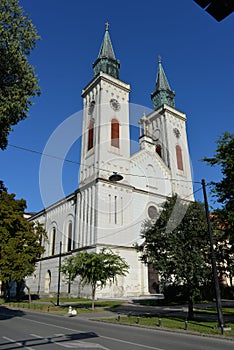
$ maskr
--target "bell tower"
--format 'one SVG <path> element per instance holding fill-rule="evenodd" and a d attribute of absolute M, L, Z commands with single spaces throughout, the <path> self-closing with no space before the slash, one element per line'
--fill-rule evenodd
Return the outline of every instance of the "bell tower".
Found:
<path fill-rule="evenodd" d="M 104 36 L 98 56 L 96 60 L 93 64 L 94 76 L 90 83 L 82 90 L 83 104 L 83 116 L 82 145 L 80 175 L 80 187 L 99 177 L 109 178 L 109 172 L 120 171 L 121 164 L 121 160 L 129 159 L 130 155 L 129 126 L 129 98 L 130 86 L 119 79 L 120 62 L 116 59 L 110 37 L 109 32 L 109 23 L 106 23 L 106 28 Z"/>
<path fill-rule="evenodd" d="M 175 108 L 175 92 L 171 90 L 170 86 L 162 65 L 162 61 L 160 56 L 158 56 L 158 69 L 155 87 L 155 91 L 151 95 L 154 111 L 147 116 L 143 116 L 140 121 L 140 124 L 144 126 L 144 135 L 150 137 L 149 142 L 150 142 L 155 151 L 170 172 L 171 176 L 172 189 L 172 193 L 176 193 L 193 201 L 193 194 L 191 168 L 190 161 L 187 137 L 186 124 L 187 119 L 184 113 Z M 142 140 L 142 145 L 145 138 L 145 136 Z"/>

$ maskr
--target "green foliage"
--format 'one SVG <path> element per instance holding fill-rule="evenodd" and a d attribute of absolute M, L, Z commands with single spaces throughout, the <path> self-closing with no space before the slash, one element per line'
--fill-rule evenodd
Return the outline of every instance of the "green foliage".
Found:
<path fill-rule="evenodd" d="M 44 251 L 44 249 L 41 245 L 41 240 L 42 236 L 45 236 L 45 232 L 42 226 L 43 225 L 31 223 L 24 217 L 24 211 L 26 207 L 26 203 L 25 200 L 16 200 L 14 194 L 9 194 L 3 191 L 0 194 L 0 279 L 7 284 L 11 280 L 18 282 L 20 282 L 28 275 L 32 274 L 35 268 L 36 261 Z"/>
<path fill-rule="evenodd" d="M 128 271 L 129 267 L 125 260 L 118 255 L 114 253 L 111 250 L 103 249 L 98 253 L 88 253 L 87 251 L 83 251 L 79 253 L 75 256 L 68 257 L 64 262 L 61 267 L 61 271 L 66 274 L 69 282 L 71 282 L 76 276 L 80 276 L 83 286 L 88 284 L 91 285 L 92 293 L 93 309 L 94 305 L 95 294 L 97 287 L 104 288 L 108 282 L 112 283 L 116 281 L 116 277 L 119 275 L 125 276 Z"/>
<path fill-rule="evenodd" d="M 226 206 L 234 211 L 234 189 L 232 185 L 234 178 L 234 135 L 227 132 L 225 132 L 216 142 L 218 146 L 215 152 L 214 157 L 210 158 L 206 157 L 202 159 L 210 165 L 213 166 L 219 165 L 220 166 L 223 177 L 220 182 L 213 182 L 214 194 L 218 202 L 223 204 L 223 206 Z M 234 214 L 232 211 L 233 219 L 234 221 Z"/>
<path fill-rule="evenodd" d="M 226 132 L 217 140 L 217 148 L 214 153 L 214 157 L 210 158 L 206 157 L 203 160 L 211 166 L 219 166 L 223 176 L 221 180 L 217 182 L 213 182 L 212 185 L 213 195 L 221 205 L 218 209 L 214 210 L 212 220 L 214 232 L 214 236 L 216 243 L 216 256 L 219 263 L 218 269 L 221 275 L 226 273 L 230 279 L 231 284 L 234 273 L 234 201 L 234 189 L 233 185 L 234 181 L 234 135 Z M 224 270 L 225 265 L 225 271 Z"/>
<path fill-rule="evenodd" d="M 161 283 L 165 286 L 170 284 L 179 285 L 183 285 L 183 289 L 192 312 L 192 306 L 196 296 L 200 293 L 199 288 L 200 284 L 205 284 L 210 276 L 209 259 L 209 246 L 206 221 L 205 212 L 203 206 L 197 202 L 185 202 L 174 196 L 166 202 L 159 218 L 154 224 L 147 222 L 142 231 L 142 236 L 144 239 L 144 245 L 137 248 L 142 252 L 142 261 L 153 266 L 155 270 L 159 272 L 161 277 Z M 169 230 L 173 209 L 176 202 L 177 212 L 186 212 L 181 222 L 173 230 Z"/>
<path fill-rule="evenodd" d="M 7 190 L 2 180 L 0 180 L 0 199 L 1 197 L 2 192 L 7 192 Z"/>
<path fill-rule="evenodd" d="M 25 119 L 28 115 L 29 108 L 32 104 L 31 98 L 39 94 L 39 90 L 38 81 L 35 74 L 33 66 L 29 64 L 28 59 L 30 52 L 35 46 L 38 36 L 35 28 L 27 15 L 24 14 L 23 10 L 19 5 L 17 0 L 1 0 L 0 5 L 0 87 L 0 148 L 5 149 L 7 145 L 7 140 L 9 133 L 12 129 L 11 126 L 15 125 L 21 120 Z"/>

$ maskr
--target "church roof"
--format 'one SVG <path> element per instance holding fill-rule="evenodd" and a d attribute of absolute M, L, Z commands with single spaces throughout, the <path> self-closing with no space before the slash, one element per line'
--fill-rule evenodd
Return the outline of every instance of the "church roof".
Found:
<path fill-rule="evenodd" d="M 97 59 L 93 64 L 94 74 L 94 76 L 97 76 L 101 71 L 110 75 L 117 79 L 119 78 L 119 72 L 120 64 L 119 60 L 116 60 L 116 59 L 111 41 L 111 39 L 109 33 L 109 24 L 107 21 L 106 25 L 105 23 L 106 27 L 105 33 Z"/>
<path fill-rule="evenodd" d="M 166 90 L 171 90 L 171 89 L 168 82 L 166 75 L 163 68 L 161 60 L 161 56 L 158 56 L 158 72 L 156 81 L 156 85 L 155 90 L 158 91 L 163 89 Z"/>
<path fill-rule="evenodd" d="M 154 93 L 151 94 L 151 98 L 153 102 L 154 108 L 156 110 L 162 106 L 164 104 L 166 104 L 172 107 L 175 107 L 175 103 L 174 99 L 175 93 L 171 89 L 162 65 L 161 58 L 162 57 L 158 56 L 158 70 L 155 89 Z"/>
<path fill-rule="evenodd" d="M 99 53 L 98 58 L 103 58 L 105 57 L 110 58 L 114 60 L 116 60 L 113 48 L 111 41 L 111 39 L 109 33 L 109 23 L 106 23 L 106 29 L 103 41 L 101 45 L 101 47 Z"/>

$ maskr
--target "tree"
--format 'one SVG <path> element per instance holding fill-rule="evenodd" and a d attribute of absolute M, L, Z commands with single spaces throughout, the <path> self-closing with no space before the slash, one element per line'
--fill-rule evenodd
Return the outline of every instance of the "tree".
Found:
<path fill-rule="evenodd" d="M 4 191 L 0 191 L 0 279 L 4 283 L 7 294 L 9 294 L 9 281 L 15 281 L 19 288 L 26 276 L 30 275 L 34 272 L 37 259 L 39 258 L 44 251 L 44 247 L 42 247 L 41 242 L 42 236 L 46 235 L 42 225 L 31 223 L 24 217 L 24 212 L 26 208 L 26 204 L 25 200 L 16 200 L 14 194 L 9 194 Z"/>
<path fill-rule="evenodd" d="M 31 98 L 39 94 L 39 90 L 38 81 L 32 65 L 27 61 L 31 50 L 35 47 L 36 41 L 39 37 L 35 28 L 28 16 L 24 14 L 23 10 L 19 5 L 17 0 L 1 0 L 0 5 L 0 90 L 0 149 L 5 149 L 8 143 L 7 139 L 13 125 L 26 118 L 28 115 L 29 108 L 32 104 Z"/>
<path fill-rule="evenodd" d="M 208 276 L 210 276 L 210 269 L 208 266 L 209 247 L 206 222 L 205 211 L 202 205 L 197 202 L 185 202 L 174 196 L 166 202 L 158 219 L 155 223 L 149 222 L 145 222 L 142 232 L 142 237 L 144 241 L 143 245 L 136 248 L 143 253 L 141 258 L 144 263 L 151 264 L 156 271 L 160 274 L 162 286 L 165 287 L 169 285 L 182 285 L 188 302 L 188 317 L 193 319 L 193 307 L 194 301 L 200 292 L 199 287 L 207 282 Z M 175 219 L 172 213 L 176 202 L 178 212 L 184 212 L 184 206 L 186 206 L 187 210 L 181 222 L 176 227 L 170 221 Z M 169 227 L 175 227 L 170 231 Z"/>
<path fill-rule="evenodd" d="M 0 180 L 0 197 L 2 193 L 3 192 L 7 192 L 7 190 L 2 180 Z"/>
<path fill-rule="evenodd" d="M 212 189 L 212 194 L 219 204 L 221 206 L 213 211 L 213 216 L 214 229 L 216 244 L 216 254 L 219 265 L 218 267 L 221 274 L 226 273 L 229 277 L 231 285 L 234 274 L 234 197 L 234 189 L 233 185 L 234 181 L 234 135 L 227 132 L 224 132 L 220 138 L 216 141 L 217 145 L 217 148 L 214 153 L 214 157 L 205 157 L 203 160 L 208 164 L 212 166 L 219 166 L 223 177 L 220 181 L 214 182 L 211 183 Z"/>
<path fill-rule="evenodd" d="M 79 253 L 75 256 L 71 256 L 65 259 L 61 267 L 61 271 L 67 275 L 68 279 L 68 283 L 74 280 L 76 276 L 80 276 L 83 285 L 91 285 L 92 295 L 92 308 L 94 311 L 94 303 L 96 291 L 98 287 L 102 288 L 106 286 L 107 282 L 113 283 L 116 282 L 117 276 L 125 276 L 128 271 L 129 267 L 125 260 L 118 255 L 114 253 L 111 250 L 103 249 L 98 253 L 94 253 L 96 252 L 89 253 L 86 251 Z"/>

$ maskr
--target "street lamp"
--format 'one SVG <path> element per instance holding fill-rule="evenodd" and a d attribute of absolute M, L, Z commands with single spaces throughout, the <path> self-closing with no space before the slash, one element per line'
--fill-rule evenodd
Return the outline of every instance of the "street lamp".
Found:
<path fill-rule="evenodd" d="M 219 285 L 217 270 L 215 253 L 214 250 L 214 245 L 212 231 L 210 221 L 210 216 L 207 198 L 205 181 L 203 178 L 201 182 L 203 190 L 204 200 L 206 215 L 208 231 L 210 244 L 211 258 L 212 266 L 212 270 L 214 281 L 215 287 L 216 301 L 216 305 L 218 316 L 218 322 L 221 329 L 222 334 L 224 334 L 224 322 L 223 318 L 221 301 Z"/>
<path fill-rule="evenodd" d="M 113 172 L 113 173 L 109 178 L 110 181 L 113 182 L 117 182 L 123 180 L 123 176 L 117 173 L 118 172 Z"/>

